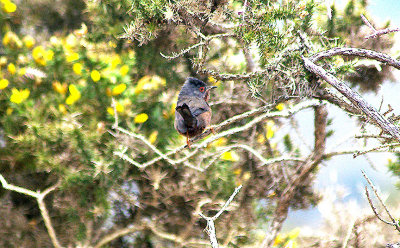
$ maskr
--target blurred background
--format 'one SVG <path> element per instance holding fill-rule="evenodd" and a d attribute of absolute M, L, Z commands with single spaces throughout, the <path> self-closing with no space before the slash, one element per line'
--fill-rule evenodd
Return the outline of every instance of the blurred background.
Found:
<path fill-rule="evenodd" d="M 400 6 L 395 0 L 287 1 L 248 1 L 82 0 L 0 0 L 0 173 L 7 182 L 37 192 L 57 184 L 57 189 L 46 196 L 45 203 L 60 247 L 210 247 L 207 234 L 203 230 L 207 223 L 197 215 L 199 211 L 211 216 L 216 213 L 238 185 L 244 185 L 231 207 L 216 223 L 217 236 L 224 247 L 257 247 L 264 239 L 281 195 L 297 168 L 295 161 L 277 163 L 272 166 L 262 166 L 254 154 L 230 147 L 236 144 L 247 144 L 267 159 L 286 155 L 302 159 L 313 151 L 315 111 L 310 107 L 289 118 L 269 118 L 240 133 L 214 140 L 194 154 L 187 149 L 170 154 L 172 160 L 186 159 L 174 165 L 160 158 L 143 169 L 132 163 L 124 155 L 142 165 L 159 156 L 143 140 L 165 153 L 176 150 L 187 142 L 173 128 L 178 93 L 186 77 L 193 76 L 219 88 L 211 95 L 210 104 L 214 112 L 213 124 L 217 124 L 236 115 L 272 103 L 271 112 L 285 111 L 314 97 L 313 79 L 304 72 L 300 56 L 313 53 L 304 48 L 282 57 L 278 72 L 242 80 L 224 80 L 216 75 L 220 72 L 240 75 L 269 67 L 281 52 L 299 43 L 297 32 L 304 32 L 313 46 L 314 52 L 340 46 L 372 49 L 399 58 L 399 33 L 388 34 L 375 39 L 363 39 L 371 32 L 361 19 L 363 13 L 376 28 L 400 27 Z M 289 214 L 273 244 L 278 247 L 341 247 L 345 241 L 348 247 L 379 247 L 399 241 L 396 231 L 371 217 L 361 231 L 362 239 L 354 231 L 346 241 L 347 230 L 355 226 L 356 221 L 372 214 L 364 193 L 365 180 L 361 173 L 363 169 L 379 189 L 389 206 L 397 215 L 400 211 L 398 184 L 400 173 L 399 153 L 394 148 L 388 152 L 371 153 L 353 158 L 353 153 L 324 159 L 291 200 Z M 0 247 L 55 247 L 36 200 L 30 196 L 1 188 L 0 196 Z M 396 114 L 400 108 L 398 98 L 400 73 L 383 64 L 334 56 L 328 67 L 337 76 L 345 80 L 373 106 L 385 112 L 391 106 Z M 332 104 L 327 104 L 326 153 L 379 146 L 383 141 L 353 138 L 369 130 L 359 118 Z M 236 36 L 211 38 L 207 46 L 183 51 L 199 42 L 199 33 L 208 36 L 216 35 L 230 31 Z M 232 124 L 231 128 L 242 126 L 251 121 L 253 116 Z M 197 66 L 203 63 L 208 70 L 218 73 L 198 73 Z M 113 128 L 116 124 L 136 135 L 126 135 Z M 282 172 L 290 177 L 277 179 Z M 204 59 L 198 55 L 204 52 L 209 52 Z"/>

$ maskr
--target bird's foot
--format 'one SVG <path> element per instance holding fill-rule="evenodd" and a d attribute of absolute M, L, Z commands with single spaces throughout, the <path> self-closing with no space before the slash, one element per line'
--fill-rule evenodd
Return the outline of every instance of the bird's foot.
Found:
<path fill-rule="evenodd" d="M 215 135 L 216 133 L 213 127 L 210 127 L 210 131 Z"/>
<path fill-rule="evenodd" d="M 188 148 L 191 149 L 189 137 L 188 135 L 186 136 L 187 140 L 186 138 Z"/>

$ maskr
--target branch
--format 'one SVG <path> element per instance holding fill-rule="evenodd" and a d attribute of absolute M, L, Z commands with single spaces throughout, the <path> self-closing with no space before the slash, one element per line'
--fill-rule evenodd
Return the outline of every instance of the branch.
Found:
<path fill-rule="evenodd" d="M 53 191 L 59 186 L 59 182 L 53 186 L 48 188 L 42 193 L 39 192 L 41 191 L 36 191 L 36 192 L 17 186 L 8 183 L 2 175 L 0 173 L 0 181 L 4 189 L 17 192 L 26 195 L 30 196 L 36 199 L 43 219 L 47 230 L 51 240 L 54 247 L 58 248 L 62 248 L 57 238 L 55 231 L 51 222 L 51 219 L 48 213 L 48 211 L 44 202 L 44 197 L 45 199 L 46 195 Z"/>
<path fill-rule="evenodd" d="M 364 177 L 367 181 L 374 193 L 377 198 L 383 207 L 389 217 L 391 221 L 391 222 L 383 220 L 383 218 L 377 213 L 376 209 L 373 204 L 368 191 L 367 186 L 365 187 L 367 198 L 372 209 L 377 218 L 386 224 L 394 226 L 396 229 L 396 230 L 400 232 L 400 226 L 398 222 L 394 218 L 391 214 L 387 207 L 384 203 L 378 192 L 376 188 L 373 184 L 372 182 L 363 170 L 361 170 L 362 173 Z"/>
<path fill-rule="evenodd" d="M 106 244 L 118 238 L 137 231 L 143 230 L 144 227 L 142 226 L 134 226 L 132 227 L 128 227 L 117 230 L 116 231 L 112 233 L 107 235 L 100 240 L 97 244 L 92 247 L 94 248 L 100 248 Z"/>
<path fill-rule="evenodd" d="M 312 62 L 324 57 L 322 52 L 319 57 L 315 55 L 309 59 L 303 58 L 306 68 L 311 72 L 315 74 L 330 84 L 353 103 L 355 105 L 367 116 L 372 120 L 383 130 L 395 138 L 400 142 L 400 130 L 394 124 L 390 122 L 382 115 L 377 111 L 366 101 L 356 92 L 352 90 L 349 86 L 339 80 L 334 76 L 330 74 L 324 69 L 322 67 L 318 66 Z M 326 52 L 326 54 L 333 54 L 336 50 L 334 49 L 330 52 Z M 398 63 L 400 69 L 400 62 L 394 60 L 393 63 Z M 385 54 L 376 53 L 376 54 L 383 55 Z M 364 50 L 373 53 L 375 52 Z M 339 49 L 338 51 L 344 52 Z"/>
<path fill-rule="evenodd" d="M 289 109 L 281 111 L 263 113 L 271 106 L 265 106 L 237 115 L 214 126 L 213 129 L 217 131 L 233 123 L 258 114 L 261 114 L 243 126 L 233 128 L 215 135 L 198 144 L 192 145 L 192 151 L 182 158 L 175 160 L 168 157 L 170 156 L 179 153 L 185 149 L 188 145 L 184 145 L 177 148 L 166 153 L 163 153 L 150 143 L 146 138 L 141 135 L 133 133 L 121 128 L 117 127 L 118 130 L 128 135 L 141 140 L 151 149 L 156 152 L 159 156 L 152 159 L 142 164 L 135 161 L 125 154 L 128 148 L 125 148 L 121 151 L 114 152 L 114 154 L 134 165 L 141 169 L 143 169 L 163 159 L 174 165 L 186 162 L 201 149 L 206 147 L 210 143 L 219 138 L 232 135 L 236 133 L 244 131 L 250 128 L 256 124 L 266 119 L 271 118 L 282 117 L 287 118 L 304 109 L 319 105 L 319 100 L 310 100 L 298 104 Z M 195 137 L 190 140 L 191 143 L 198 141 L 212 132 L 208 130 L 202 134 Z M 198 167 L 199 172 L 203 170 Z M 197 168 L 192 166 L 189 168 Z"/>
<path fill-rule="evenodd" d="M 400 69 L 400 61 L 393 58 L 388 55 L 382 53 L 369 50 L 365 49 L 351 48 L 334 48 L 329 50 L 320 52 L 315 54 L 309 58 L 310 61 L 314 63 L 322 59 L 327 58 L 338 55 L 350 56 L 354 56 L 372 59 L 376 60 L 394 67 L 394 68 L 399 69 Z"/>
<path fill-rule="evenodd" d="M 361 16 L 361 17 L 364 23 L 371 29 L 372 29 L 373 33 L 365 37 L 365 39 L 375 38 L 380 36 L 386 34 L 394 32 L 396 32 L 400 31 L 400 28 L 389 28 L 378 30 L 376 30 L 373 26 L 366 18 L 362 13 Z"/>
<path fill-rule="evenodd" d="M 242 187 L 242 185 L 238 186 L 228 200 L 224 205 L 218 212 L 217 214 L 212 217 L 207 217 L 201 213 L 198 214 L 207 221 L 207 225 L 206 229 L 205 229 L 210 238 L 210 241 L 212 248 L 217 248 L 219 247 L 218 242 L 216 236 L 214 221 L 222 214 L 233 200 L 234 198 L 238 193 Z"/>

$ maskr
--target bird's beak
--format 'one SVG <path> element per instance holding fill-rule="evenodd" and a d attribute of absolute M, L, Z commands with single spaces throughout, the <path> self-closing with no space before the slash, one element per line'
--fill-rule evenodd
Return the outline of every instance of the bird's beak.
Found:
<path fill-rule="evenodd" d="M 212 89 L 217 88 L 217 86 L 207 86 L 206 89 L 208 91 Z"/>

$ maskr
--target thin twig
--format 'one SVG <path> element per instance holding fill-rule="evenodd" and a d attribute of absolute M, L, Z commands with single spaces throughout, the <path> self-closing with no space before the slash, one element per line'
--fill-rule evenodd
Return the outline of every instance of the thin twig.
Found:
<path fill-rule="evenodd" d="M 380 203 L 383 207 L 389 217 L 391 221 L 391 222 L 386 221 L 381 218 L 378 214 L 375 207 L 374 207 L 370 198 L 369 195 L 367 187 L 365 187 L 366 191 L 366 194 L 371 207 L 374 213 L 377 217 L 378 219 L 387 224 L 394 226 L 400 233 L 400 226 L 399 224 L 391 214 L 387 207 L 380 196 L 376 188 L 372 182 L 363 170 L 361 170 L 362 173 L 364 177 L 367 181 Z"/>

